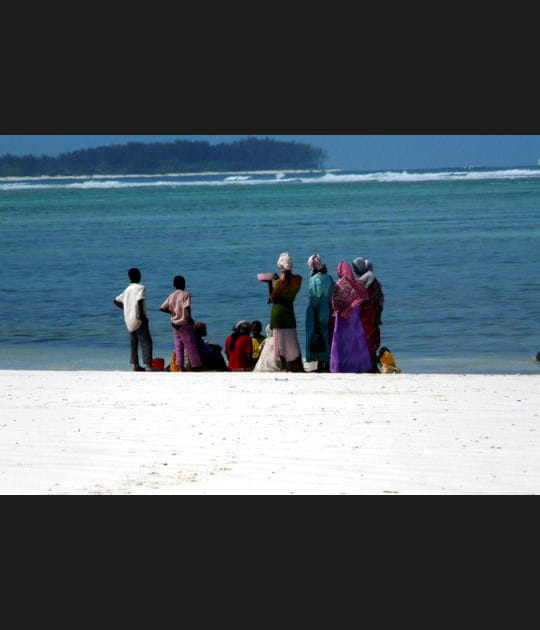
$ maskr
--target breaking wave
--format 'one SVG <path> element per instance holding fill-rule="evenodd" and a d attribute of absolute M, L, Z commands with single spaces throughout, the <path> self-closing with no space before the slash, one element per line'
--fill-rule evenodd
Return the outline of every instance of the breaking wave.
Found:
<path fill-rule="evenodd" d="M 105 176 L 64 178 L 0 178 L 0 191 L 11 191 L 59 188 L 72 189 L 112 189 L 146 187 L 226 186 L 242 186 L 300 184 L 398 183 L 448 181 L 471 181 L 540 178 L 540 168 L 527 167 L 525 168 L 502 168 L 498 169 L 478 168 L 429 170 L 378 171 L 368 172 L 335 170 L 320 172 L 286 172 L 280 171 L 260 173 L 216 174 L 190 174 L 159 176 L 131 175 L 125 176 Z"/>

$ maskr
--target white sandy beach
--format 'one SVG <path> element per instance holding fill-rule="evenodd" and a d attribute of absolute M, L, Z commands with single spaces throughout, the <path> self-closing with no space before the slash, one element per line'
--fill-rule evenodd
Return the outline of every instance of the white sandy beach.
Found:
<path fill-rule="evenodd" d="M 173 373 L 0 371 L 1 410 L 0 431 L 0 495 L 172 494 L 177 495 L 317 495 L 538 494 L 540 490 L 540 375 L 371 375 L 240 373 Z"/>

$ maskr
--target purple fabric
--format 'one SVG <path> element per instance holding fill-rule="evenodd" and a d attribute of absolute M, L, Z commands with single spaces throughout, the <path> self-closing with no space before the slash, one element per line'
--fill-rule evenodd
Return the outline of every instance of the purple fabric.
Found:
<path fill-rule="evenodd" d="M 346 320 L 339 316 L 336 316 L 334 333 L 332 342 L 330 360 L 330 372 L 335 373 L 359 373 L 366 372 L 372 368 L 370 355 L 360 317 L 360 307 L 358 306 L 353 309 L 351 317 Z"/>
<path fill-rule="evenodd" d="M 175 348 L 177 365 L 184 367 L 185 355 L 185 350 L 187 352 L 191 368 L 198 368 L 202 366 L 202 362 L 194 332 L 194 325 L 191 323 L 182 325 L 179 329 L 173 328 L 173 333 Z"/>

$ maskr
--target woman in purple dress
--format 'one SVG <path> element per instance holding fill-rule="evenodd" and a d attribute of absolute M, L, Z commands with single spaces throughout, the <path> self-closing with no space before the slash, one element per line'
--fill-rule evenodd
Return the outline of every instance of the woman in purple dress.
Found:
<path fill-rule="evenodd" d="M 337 373 L 360 373 L 369 371 L 372 367 L 370 354 L 360 317 L 362 304 L 369 301 L 369 294 L 361 282 L 355 278 L 350 266 L 347 262 L 341 261 L 337 268 L 338 279 L 334 286 L 331 307 L 335 315 L 335 327 L 332 341 L 330 361 L 330 372 Z"/>

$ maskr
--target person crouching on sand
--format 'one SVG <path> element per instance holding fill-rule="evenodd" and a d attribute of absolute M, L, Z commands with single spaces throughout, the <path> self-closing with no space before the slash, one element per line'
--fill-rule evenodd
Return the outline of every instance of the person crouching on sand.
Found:
<path fill-rule="evenodd" d="M 194 322 L 191 315 L 191 294 L 185 290 L 186 283 L 184 276 L 176 276 L 172 282 L 176 290 L 171 294 L 167 298 L 160 308 L 161 311 L 171 315 L 171 322 L 172 326 L 176 357 L 176 362 L 183 371 L 185 355 L 185 351 L 187 351 L 191 371 L 201 371 L 202 366 L 202 362 L 198 348 L 194 330 Z"/>
<path fill-rule="evenodd" d="M 232 334 L 227 337 L 225 344 L 225 353 L 228 359 L 228 367 L 230 371 L 252 371 L 254 366 L 253 353 L 253 347 L 251 334 L 251 323 L 247 321 L 243 320 L 236 324 L 233 328 Z"/>
<path fill-rule="evenodd" d="M 378 359 L 378 363 L 382 374 L 393 373 L 399 374 L 403 371 L 397 367 L 397 364 L 394 356 L 387 347 L 383 347 L 379 350 Z"/>
<path fill-rule="evenodd" d="M 253 359 L 255 363 L 258 361 L 266 339 L 266 336 L 262 334 L 262 323 L 258 320 L 254 320 L 251 324 L 251 333 L 253 349 Z"/>
<path fill-rule="evenodd" d="M 208 371 L 229 371 L 222 354 L 222 347 L 214 342 L 206 341 L 205 338 L 207 335 L 207 328 L 205 323 L 200 321 L 195 323 L 194 329 L 195 331 L 195 336 L 202 362 L 203 370 Z"/>

